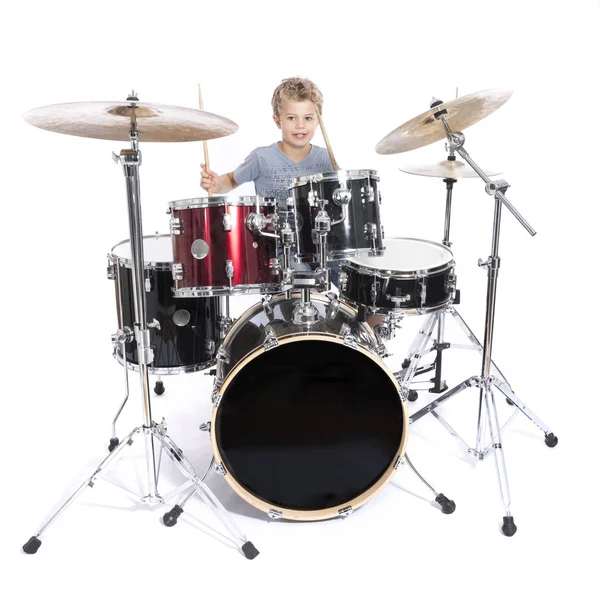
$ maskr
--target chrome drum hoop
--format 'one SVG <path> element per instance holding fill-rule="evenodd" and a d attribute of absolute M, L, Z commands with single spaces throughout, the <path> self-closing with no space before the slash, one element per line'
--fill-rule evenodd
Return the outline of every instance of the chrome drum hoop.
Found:
<path fill-rule="evenodd" d="M 290 188 L 293 188 L 301 186 L 311 182 L 321 182 L 358 180 L 361 179 L 371 179 L 379 182 L 380 179 L 377 171 L 366 169 L 364 170 L 354 170 L 333 172 L 312 174 L 294 178 Z"/>
<path fill-rule="evenodd" d="M 257 198 L 260 206 L 277 206 L 276 200 L 272 198 L 260 196 L 236 196 L 223 195 L 219 196 L 203 197 L 184 199 L 168 202 L 169 212 L 176 210 L 182 210 L 194 208 L 200 208 L 224 206 L 256 206 Z"/>

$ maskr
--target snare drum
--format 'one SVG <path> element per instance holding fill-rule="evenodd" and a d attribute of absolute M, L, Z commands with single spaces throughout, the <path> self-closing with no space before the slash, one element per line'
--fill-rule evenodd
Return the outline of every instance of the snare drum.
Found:
<path fill-rule="evenodd" d="M 189 297 L 231 295 L 255 293 L 274 293 L 282 291 L 282 268 L 276 252 L 278 234 L 274 233 L 277 217 L 275 200 L 252 196 L 237 197 L 216 196 L 208 198 L 198 198 L 169 202 L 174 261 L 173 268 L 173 277 L 175 281 L 175 297 Z M 260 221 L 261 232 L 255 226 Z M 262 216 L 255 219 L 257 213 Z"/>
<path fill-rule="evenodd" d="M 327 238 L 328 260 L 337 260 L 357 255 L 360 249 L 369 249 L 377 253 L 383 248 L 383 230 L 380 217 L 380 193 L 378 189 L 379 177 L 375 170 L 354 170 L 304 176 L 295 179 L 290 189 L 290 194 L 294 198 L 296 215 L 297 262 L 317 262 L 319 258 L 318 246 L 311 231 L 315 228 L 315 218 L 319 210 L 318 199 L 327 201 L 325 208 L 331 220 L 331 230 Z"/>
<path fill-rule="evenodd" d="M 340 263 L 341 268 L 340 281 L 340 295 L 354 305 L 362 306 L 374 313 L 392 313 L 396 312 L 422 314 L 442 308 L 452 302 L 456 286 L 453 255 L 449 248 L 441 244 L 425 240 L 408 238 L 386 239 L 384 254 L 380 256 L 363 255 Z"/>
<path fill-rule="evenodd" d="M 211 437 L 215 459 L 230 486 L 249 503 L 272 516 L 305 521 L 325 519 L 348 514 L 366 502 L 389 481 L 404 453 L 408 435 L 408 415 L 397 380 L 377 354 L 378 343 L 370 327 L 356 320 L 356 311 L 346 304 L 318 294 L 311 294 L 311 300 L 319 315 L 319 321 L 309 327 L 294 323 L 293 313 L 301 296 L 295 292 L 290 300 L 279 295 L 252 307 L 237 320 L 225 339 L 219 353 L 213 398 Z"/>
<path fill-rule="evenodd" d="M 171 272 L 172 264 L 171 235 L 145 236 L 143 242 L 147 318 L 149 322 L 156 318 L 161 328 L 150 328 L 150 344 L 154 352 L 154 358 L 148 370 L 151 374 L 164 375 L 198 371 L 213 366 L 221 339 L 220 320 L 221 314 L 219 298 L 174 298 L 172 290 L 174 284 Z M 109 254 L 108 278 L 115 280 L 118 320 L 119 328 L 127 327 L 133 328 L 135 317 L 131 255 L 131 247 L 128 239 L 114 246 Z M 139 370 L 136 341 L 125 345 L 127 366 L 133 370 Z M 122 349 L 117 347 L 116 358 L 122 363 Z"/>

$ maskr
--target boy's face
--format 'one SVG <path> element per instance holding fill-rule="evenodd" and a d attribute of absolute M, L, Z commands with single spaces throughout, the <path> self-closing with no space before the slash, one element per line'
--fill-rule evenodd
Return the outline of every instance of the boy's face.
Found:
<path fill-rule="evenodd" d="M 286 100 L 282 103 L 279 116 L 273 115 L 274 120 L 277 125 L 282 131 L 282 137 L 283 141 L 297 148 L 303 148 L 309 144 L 315 133 L 318 124 L 316 104 L 309 100 Z"/>

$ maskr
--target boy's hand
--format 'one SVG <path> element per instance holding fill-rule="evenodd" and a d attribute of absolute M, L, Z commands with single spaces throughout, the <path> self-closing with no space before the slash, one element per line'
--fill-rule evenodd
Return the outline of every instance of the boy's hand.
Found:
<path fill-rule="evenodd" d="M 219 184 L 219 176 L 216 172 L 212 171 L 206 171 L 206 164 L 201 164 L 202 171 L 201 172 L 201 187 L 206 191 L 216 192 Z"/>

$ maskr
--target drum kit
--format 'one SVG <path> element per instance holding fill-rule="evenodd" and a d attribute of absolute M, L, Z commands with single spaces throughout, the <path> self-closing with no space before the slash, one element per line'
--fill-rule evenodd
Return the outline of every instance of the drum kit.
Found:
<path fill-rule="evenodd" d="M 134 92 L 123 102 L 70 103 L 41 107 L 24 115 L 27 123 L 67 135 L 130 142 L 113 160 L 122 166 L 126 184 L 130 238 L 115 245 L 108 255 L 108 278 L 114 281 L 119 329 L 112 337 L 114 356 L 124 368 L 127 393 L 114 421 L 109 455 L 23 547 L 24 553 L 36 554 L 44 531 L 82 492 L 104 474 L 117 456 L 140 436 L 144 437 L 148 492 L 140 501 L 158 506 L 185 492 L 185 497 L 163 516 L 163 524 L 174 527 L 187 501 L 196 493 L 212 509 L 245 557 L 253 560 L 259 553 L 204 481 L 211 470 L 219 472 L 240 497 L 272 518 L 308 521 L 348 516 L 382 488 L 402 463 L 408 465 L 432 492 L 443 513 L 452 514 L 456 503 L 439 493 L 417 472 L 406 452 L 410 424 L 431 412 L 455 436 L 456 432 L 439 414 L 436 407 L 469 387 L 480 391 L 477 444 L 467 450 L 480 459 L 493 449 L 506 510 L 501 531 L 508 536 L 515 534 L 494 388 L 544 432 L 547 446 L 554 447 L 559 439 L 518 398 L 491 358 L 496 292 L 500 260 L 498 254 L 501 209 L 505 205 L 532 236 L 535 232 L 506 198 L 507 182 L 488 179 L 494 172 L 481 170 L 465 150 L 462 130 L 492 113 L 509 99 L 511 92 L 487 90 L 445 102 L 433 100 L 429 110 L 391 132 L 375 147 L 378 153 L 395 155 L 447 138 L 447 161 L 401 169 L 412 174 L 442 178 L 447 185 L 445 227 L 443 243 L 411 238 L 385 238 L 381 221 L 379 175 L 373 170 L 338 171 L 300 177 L 291 182 L 286 206 L 258 196 L 210 196 L 169 202 L 170 234 L 143 236 L 140 190 L 141 142 L 207 141 L 234 133 L 238 126 L 227 118 L 201 110 L 140 102 Z M 489 272 L 484 343 L 480 343 L 454 307 L 460 300 L 450 239 L 452 185 L 465 177 L 481 177 L 495 204 L 491 255 L 479 264 Z M 165 424 L 153 421 L 149 374 L 158 377 L 154 393 L 165 392 L 161 376 L 204 371 L 214 376 L 211 421 L 199 426 L 211 436 L 213 459 L 203 478 L 167 433 Z M 444 342 L 445 315 L 453 316 L 482 358 L 482 371 L 449 390 L 441 377 L 443 352 L 456 345 Z M 399 371 L 394 373 L 383 360 L 400 322 L 407 315 L 427 316 Z M 115 424 L 129 396 L 128 371 L 139 372 L 145 422 L 119 440 Z M 410 416 L 407 401 L 416 400 L 413 377 L 434 370 L 434 401 Z M 158 482 L 163 450 L 185 477 L 186 484 L 161 497 Z M 235 319 L 230 313 L 231 296 L 261 294 L 260 300 Z M 331 285 L 328 261 L 340 261 L 339 294 Z M 433 364 L 420 365 L 424 355 L 435 353 Z M 318 263 L 315 269 L 301 269 L 302 263 Z"/>

